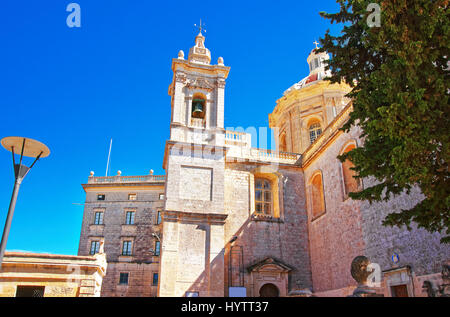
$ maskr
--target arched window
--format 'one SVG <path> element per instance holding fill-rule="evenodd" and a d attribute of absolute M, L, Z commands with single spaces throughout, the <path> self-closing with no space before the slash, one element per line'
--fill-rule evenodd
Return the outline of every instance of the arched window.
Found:
<path fill-rule="evenodd" d="M 280 140 L 279 151 L 284 152 L 288 151 L 287 150 L 286 138 L 286 134 L 282 134 L 284 135 L 281 135 Z"/>
<path fill-rule="evenodd" d="M 258 177 L 255 181 L 255 212 L 259 214 L 263 214 L 270 215 L 272 214 L 272 192 L 271 185 L 270 181 Z"/>
<path fill-rule="evenodd" d="M 356 192 L 359 190 L 360 184 L 359 179 L 355 179 L 353 176 L 355 175 L 355 171 L 350 168 L 354 167 L 353 163 L 349 160 L 348 159 L 342 163 L 342 168 L 344 187 L 344 196 L 347 197 L 350 192 Z M 342 152 L 342 154 L 350 151 L 356 148 L 355 144 L 349 144 Z"/>
<path fill-rule="evenodd" d="M 319 172 L 310 180 L 311 194 L 312 215 L 314 219 L 315 218 L 319 216 L 325 212 L 325 207 L 323 189 L 322 176 Z"/>
<path fill-rule="evenodd" d="M 321 126 L 319 122 L 314 122 L 316 123 L 312 123 L 309 127 L 309 131 L 311 145 L 322 133 L 322 129 Z"/>
<path fill-rule="evenodd" d="M 191 114 L 193 118 L 201 118 L 201 119 L 205 118 L 206 108 L 206 100 L 205 96 L 199 93 L 195 93 L 193 97 L 192 102 L 192 112 Z"/>
<path fill-rule="evenodd" d="M 317 58 L 316 58 L 312 60 L 309 64 L 310 68 L 310 71 L 312 71 L 322 66 L 322 64 L 323 58 L 319 58 L 321 57 Z"/>

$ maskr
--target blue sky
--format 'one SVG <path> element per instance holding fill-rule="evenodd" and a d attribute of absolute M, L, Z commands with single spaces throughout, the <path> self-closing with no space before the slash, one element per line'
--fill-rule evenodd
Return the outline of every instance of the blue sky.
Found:
<path fill-rule="evenodd" d="M 226 88 L 225 103 L 225 127 L 268 127 L 268 116 L 285 90 L 308 74 L 306 58 L 317 40 L 330 28 L 334 33 L 337 29 L 318 15 L 320 11 L 334 12 L 339 10 L 335 0 L 309 1 L 154 1 L 135 0 L 131 1 L 78 0 L 81 10 L 81 28 L 69 28 L 66 24 L 68 0 L 31 1 L 3 0 L 0 11 L 0 138 L 8 136 L 24 136 L 36 139 L 48 145 L 52 155 L 39 161 L 24 181 L 21 188 L 6 250 L 23 250 L 76 255 L 84 206 L 73 204 L 84 202 L 85 194 L 80 184 L 86 182 L 91 169 L 98 176 L 104 176 L 110 138 L 113 142 L 110 167 L 113 174 L 120 169 L 123 175 L 142 175 L 153 169 L 156 174 L 165 174 L 162 165 L 165 141 L 169 138 L 170 100 L 167 91 L 172 78 L 171 61 L 181 49 L 187 54 L 198 32 L 193 25 L 201 18 L 207 29 L 205 45 L 211 50 L 213 64 L 220 55 L 231 69 Z M 3 230 L 14 181 L 10 152 L 0 148 L 0 225 Z"/>

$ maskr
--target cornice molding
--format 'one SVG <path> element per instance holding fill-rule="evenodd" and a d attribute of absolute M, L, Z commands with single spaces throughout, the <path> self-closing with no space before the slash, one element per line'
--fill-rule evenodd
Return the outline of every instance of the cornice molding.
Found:
<path fill-rule="evenodd" d="M 209 213 L 200 213 L 177 211 L 167 210 L 162 212 L 163 221 L 178 222 L 186 222 L 204 224 L 205 222 L 211 225 L 224 225 L 226 220 L 228 216 L 227 214 Z"/>

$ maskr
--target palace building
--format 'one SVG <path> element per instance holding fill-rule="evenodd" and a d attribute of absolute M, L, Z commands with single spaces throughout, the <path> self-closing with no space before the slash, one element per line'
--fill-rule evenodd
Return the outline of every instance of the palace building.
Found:
<path fill-rule="evenodd" d="M 352 110 L 352 101 L 345 96 L 351 90 L 347 84 L 332 84 L 324 79 L 328 75 L 323 62 L 330 57 L 325 53 L 311 52 L 307 59 L 310 71 L 309 75 L 285 91 L 269 117 L 270 126 L 275 132 L 278 151 L 252 148 L 251 134 L 225 130 L 224 115 L 226 82 L 230 69 L 219 56 L 217 64 L 211 64 L 211 54 L 205 45 L 205 38 L 200 31 L 186 59 L 182 50 L 172 62 L 173 79 L 168 90 L 171 100 L 170 138 L 166 143 L 163 164 L 165 175 L 95 177 L 92 173 L 84 187 L 86 200 L 79 247 L 79 256 L 95 254 L 103 242 L 108 265 L 101 292 L 102 296 L 158 296 L 165 297 L 198 296 L 218 297 L 229 296 L 293 296 L 310 293 L 316 296 L 349 296 L 357 286 L 350 273 L 351 261 L 362 254 L 378 265 L 378 293 L 384 296 L 425 296 L 422 286 L 425 279 L 439 284 L 441 266 L 450 256 L 450 247 L 439 243 L 441 236 L 421 229 L 408 230 L 381 226 L 386 214 L 411 207 L 423 197 L 418 190 L 397 197 L 387 202 L 373 203 L 352 200 L 348 194 L 374 184 L 372 180 L 356 181 L 349 162 L 340 163 L 337 156 L 363 144 L 358 126 L 345 133 L 340 130 Z"/>

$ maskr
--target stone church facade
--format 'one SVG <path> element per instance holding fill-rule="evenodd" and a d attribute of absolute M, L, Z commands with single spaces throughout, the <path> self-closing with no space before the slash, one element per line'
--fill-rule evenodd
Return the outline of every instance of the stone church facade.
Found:
<path fill-rule="evenodd" d="M 420 191 L 400 196 L 387 202 L 372 204 L 352 200 L 347 194 L 371 185 L 371 180 L 356 181 L 352 176 L 351 163 L 337 160 L 338 155 L 362 145 L 357 126 L 347 133 L 339 130 L 348 118 L 353 103 L 344 96 L 351 90 L 346 84 L 331 84 L 323 79 L 327 76 L 323 62 L 329 55 L 312 51 L 307 60 L 311 74 L 284 92 L 269 117 L 270 127 L 275 131 L 277 151 L 251 148 L 251 134 L 225 130 L 224 115 L 226 82 L 230 69 L 219 56 L 217 64 L 211 64 L 211 53 L 205 46 L 205 38 L 200 31 L 186 59 L 182 50 L 172 62 L 173 80 L 169 87 L 171 99 L 170 139 L 166 143 L 163 165 L 167 175 L 95 177 L 92 173 L 84 187 L 87 195 L 78 255 L 95 254 L 98 241 L 104 244 L 108 267 L 102 289 L 102 296 L 250 296 L 289 296 L 311 293 L 317 296 L 348 296 L 357 285 L 350 275 L 350 264 L 357 255 L 365 255 L 379 267 L 377 292 L 386 296 L 424 296 L 422 285 L 426 279 L 439 283 L 441 264 L 450 258 L 450 248 L 439 243 L 440 235 L 428 233 L 420 229 L 407 230 L 381 226 L 384 215 L 412 206 L 421 199 Z"/>

